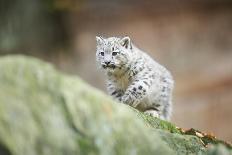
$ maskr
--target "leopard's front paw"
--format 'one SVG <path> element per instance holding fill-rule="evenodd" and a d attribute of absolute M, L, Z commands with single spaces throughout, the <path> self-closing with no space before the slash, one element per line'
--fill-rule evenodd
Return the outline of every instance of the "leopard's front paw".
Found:
<path fill-rule="evenodd" d="M 126 95 L 128 96 L 123 96 L 121 99 L 121 100 L 124 104 L 131 105 L 133 102 L 132 98 L 130 97 L 132 96 Z"/>
<path fill-rule="evenodd" d="M 150 109 L 151 110 L 146 110 L 144 113 L 151 116 L 159 118 L 159 114 L 156 110 Z"/>

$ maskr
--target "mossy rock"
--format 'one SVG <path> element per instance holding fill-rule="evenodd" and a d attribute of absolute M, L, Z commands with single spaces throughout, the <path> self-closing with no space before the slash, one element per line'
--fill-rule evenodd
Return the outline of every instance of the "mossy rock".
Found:
<path fill-rule="evenodd" d="M 105 155 L 138 154 L 146 155 L 155 154 L 195 154 L 205 152 L 205 147 L 200 138 L 190 135 L 184 135 L 171 123 L 147 116 L 123 104 L 113 102 L 111 98 L 100 91 L 88 85 L 82 80 L 75 76 L 66 75 L 56 70 L 49 64 L 34 58 L 21 56 L 5 56 L 0 59 L 0 155 L 67 155 L 86 154 L 90 155 L 101 154 Z"/>

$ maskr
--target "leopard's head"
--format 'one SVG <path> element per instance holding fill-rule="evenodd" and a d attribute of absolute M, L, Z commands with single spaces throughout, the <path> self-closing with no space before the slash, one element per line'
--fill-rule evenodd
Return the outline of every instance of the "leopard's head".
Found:
<path fill-rule="evenodd" d="M 115 72 L 125 70 L 128 66 L 132 60 L 132 54 L 133 54 L 131 41 L 129 37 L 117 38 L 119 37 L 113 37 L 105 38 L 96 36 L 96 59 L 100 67 L 108 72 Z"/>

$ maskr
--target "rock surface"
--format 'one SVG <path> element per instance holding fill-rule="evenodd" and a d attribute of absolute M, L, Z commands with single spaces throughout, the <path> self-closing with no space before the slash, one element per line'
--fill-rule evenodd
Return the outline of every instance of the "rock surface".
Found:
<path fill-rule="evenodd" d="M 5 56 L 0 59 L 0 155 L 67 155 L 86 154 L 91 155 L 95 154 L 110 155 L 127 155 L 174 154 L 209 154 L 214 151 L 207 150 L 202 139 L 194 135 L 188 135 L 183 132 L 170 123 L 145 115 L 125 105 L 113 102 L 110 97 L 90 86 L 77 77 L 63 74 L 59 72 L 50 65 L 34 58 L 21 56 Z M 226 146 L 222 144 L 226 151 L 230 153 L 230 145 Z"/>

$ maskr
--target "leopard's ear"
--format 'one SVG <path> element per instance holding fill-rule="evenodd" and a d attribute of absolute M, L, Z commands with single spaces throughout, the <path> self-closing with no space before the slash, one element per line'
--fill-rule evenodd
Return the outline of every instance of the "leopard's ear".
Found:
<path fill-rule="evenodd" d="M 96 36 L 96 41 L 97 45 L 101 45 L 104 41 L 104 39 L 100 36 Z"/>
<path fill-rule="evenodd" d="M 127 36 L 123 38 L 120 40 L 121 47 L 122 46 L 126 48 L 126 49 L 131 48 L 131 41 L 129 37 Z"/>

